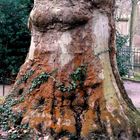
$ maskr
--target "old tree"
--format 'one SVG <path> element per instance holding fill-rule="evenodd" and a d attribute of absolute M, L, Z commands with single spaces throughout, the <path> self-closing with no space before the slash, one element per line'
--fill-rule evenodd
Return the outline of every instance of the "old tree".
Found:
<path fill-rule="evenodd" d="M 117 70 L 115 56 L 116 52 L 115 47 L 115 30 L 113 14 L 114 12 L 114 0 L 35 0 L 33 9 L 31 12 L 29 20 L 29 27 L 32 33 L 31 44 L 28 56 L 19 73 L 10 95 L 7 98 L 3 106 L 7 106 L 8 102 L 11 106 L 11 115 L 6 122 L 10 130 L 8 134 L 18 133 L 19 129 L 26 124 L 28 125 L 32 139 L 38 136 L 40 137 L 44 137 L 49 140 L 57 139 L 66 140 L 71 140 L 75 139 L 80 140 L 109 139 L 113 140 L 122 139 L 126 139 L 130 140 L 138 138 L 140 131 L 140 117 L 139 113 L 133 105 L 127 95 L 125 91 Z M 17 136 L 22 138 L 28 133 L 24 129 L 23 135 Z M 10 117 L 14 116 L 14 121 Z"/>

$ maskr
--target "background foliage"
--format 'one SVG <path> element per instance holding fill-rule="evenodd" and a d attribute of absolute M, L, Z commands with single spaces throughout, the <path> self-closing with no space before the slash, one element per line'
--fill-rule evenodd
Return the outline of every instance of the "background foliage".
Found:
<path fill-rule="evenodd" d="M 129 49 L 129 47 L 125 53 L 123 53 L 123 47 L 125 47 L 125 46 L 128 41 L 128 36 L 125 36 L 121 34 L 118 32 L 116 32 L 116 40 L 117 54 L 117 63 L 120 75 L 123 76 L 127 75 L 129 71 L 128 62 L 129 64 L 130 58 L 130 52 L 128 51 Z"/>
<path fill-rule="evenodd" d="M 28 49 L 30 41 L 30 34 L 27 28 L 27 23 L 29 12 L 32 6 L 32 0 L 0 0 L 0 59 L 1 57 L 0 66 L 0 77 L 1 82 L 9 82 L 6 80 L 7 81 L 3 81 L 3 79 L 12 78 L 14 79 L 18 71 L 20 66 L 24 61 L 27 54 Z"/>

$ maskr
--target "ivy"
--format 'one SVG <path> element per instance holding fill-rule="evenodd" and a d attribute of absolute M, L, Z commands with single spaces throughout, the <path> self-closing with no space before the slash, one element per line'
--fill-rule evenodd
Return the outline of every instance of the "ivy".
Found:
<path fill-rule="evenodd" d="M 62 92 L 69 92 L 69 93 L 76 90 L 77 87 L 82 87 L 86 78 L 87 66 L 83 65 L 79 67 L 71 74 L 70 73 L 70 78 L 71 80 L 70 85 L 66 87 L 65 84 L 61 83 L 62 84 L 57 84 L 57 88 Z"/>
<path fill-rule="evenodd" d="M 29 77 L 33 75 L 34 74 L 34 70 L 29 70 L 21 79 L 17 81 L 17 83 L 18 85 L 22 83 L 27 81 Z"/>
<path fill-rule="evenodd" d="M 70 77 L 73 81 L 74 82 L 79 81 L 81 85 L 82 83 L 83 85 L 84 80 L 85 82 L 86 76 L 87 67 L 83 65 L 83 66 L 78 67 L 70 76 Z"/>
<path fill-rule="evenodd" d="M 43 72 L 35 78 L 33 80 L 31 86 L 27 92 L 28 93 L 32 92 L 33 90 L 37 88 L 42 84 L 48 81 L 49 78 L 53 78 L 54 82 L 55 80 L 56 79 L 52 76 L 55 72 L 56 74 L 57 69 L 53 70 L 51 73 Z"/>
<path fill-rule="evenodd" d="M 0 129 L 3 129 L 4 131 L 8 131 L 8 136 L 7 140 L 24 139 L 30 139 L 31 129 L 30 129 L 28 124 L 22 124 L 23 114 L 24 112 L 21 111 L 16 113 L 13 112 L 12 108 L 17 104 L 24 101 L 26 94 L 25 92 L 24 95 L 19 98 L 14 98 L 10 96 L 7 97 L 4 104 L 0 105 Z M 55 82 L 59 90 L 64 93 L 66 92 L 71 93 L 71 92 L 76 90 L 76 88 L 83 87 L 84 82 L 86 78 L 87 68 L 87 67 L 83 65 L 79 67 L 72 73 L 71 73 L 69 77 L 71 81 L 69 85 L 70 86 L 65 86 L 65 84 L 63 84 L 57 81 L 53 76 L 53 74 L 57 71 L 55 70 L 50 73 L 44 72 L 40 73 L 37 77 L 34 78 L 32 82 L 28 92 L 30 92 L 37 88 L 42 84 L 48 81 L 49 78 L 52 78 Z M 26 80 L 32 75 L 34 71 L 30 70 L 26 75 L 24 75 L 18 83 L 19 84 Z M 43 97 L 39 99 L 37 103 L 37 106 L 43 106 L 45 103 L 45 97 L 44 99 Z M 23 90 L 21 90 L 20 93 L 21 96 L 22 94 Z"/>
<path fill-rule="evenodd" d="M 125 36 L 121 34 L 118 32 L 116 32 L 116 40 L 117 54 L 117 64 L 120 75 L 123 76 L 127 75 L 129 71 L 129 66 L 126 64 L 129 63 L 130 59 L 130 55 L 129 46 L 125 52 L 126 53 L 121 53 L 124 51 L 123 48 L 124 48 L 126 43 L 127 43 L 128 39 L 128 36 Z"/>
<path fill-rule="evenodd" d="M 47 81 L 49 77 L 49 74 L 45 72 L 42 72 L 41 74 L 34 79 L 33 78 L 32 84 L 29 90 L 30 90 L 30 92 L 34 90 L 35 88 L 39 87 L 39 86 Z"/>
<path fill-rule="evenodd" d="M 14 99 L 9 96 L 6 98 L 6 102 L 4 104 L 0 105 L 0 128 L 3 130 L 8 132 L 7 140 L 13 140 L 18 139 L 24 136 L 25 135 L 29 134 L 30 130 L 29 126 L 27 125 L 29 124 L 21 124 L 23 113 L 24 112 L 20 112 L 14 113 L 12 109 L 13 106 L 19 103 L 20 100 Z"/>
<path fill-rule="evenodd" d="M 53 80 L 54 82 L 55 80 L 56 86 L 61 92 L 70 92 L 76 90 L 76 88 L 80 86 L 80 88 L 83 84 L 86 78 L 86 74 L 87 68 L 85 65 L 83 65 L 79 67 L 71 74 L 70 75 L 71 82 L 70 82 L 69 86 L 66 87 L 64 83 L 61 83 L 56 80 L 53 76 L 54 73 L 56 73 L 57 69 L 56 69 L 50 73 L 44 72 L 43 72 L 33 79 L 31 85 L 29 89 L 26 93 L 30 93 L 35 89 L 39 87 L 40 87 L 40 85 L 48 81 L 49 78 L 52 78 Z M 25 75 L 18 83 L 20 83 L 27 80 L 29 77 L 30 76 L 34 73 L 30 71 L 30 72 Z"/>

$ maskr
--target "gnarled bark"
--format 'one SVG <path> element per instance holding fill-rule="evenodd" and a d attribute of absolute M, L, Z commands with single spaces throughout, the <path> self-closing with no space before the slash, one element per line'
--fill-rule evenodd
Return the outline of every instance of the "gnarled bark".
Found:
<path fill-rule="evenodd" d="M 19 73 L 15 84 L 11 92 L 13 93 L 14 98 L 19 98 L 24 97 L 24 100 L 13 107 L 14 112 L 24 111 L 21 123 L 28 123 L 35 133 L 46 134 L 48 140 L 55 139 L 60 139 L 64 140 L 69 139 L 86 139 L 112 139 L 136 139 L 140 130 L 140 118 L 139 114 L 131 102 L 126 93 L 116 67 L 115 52 L 115 47 L 114 43 L 115 39 L 114 35 L 115 29 L 113 16 L 114 4 L 114 0 L 35 0 L 33 9 L 30 15 L 29 21 L 29 25 L 32 35 L 31 44 L 28 56 Z"/>

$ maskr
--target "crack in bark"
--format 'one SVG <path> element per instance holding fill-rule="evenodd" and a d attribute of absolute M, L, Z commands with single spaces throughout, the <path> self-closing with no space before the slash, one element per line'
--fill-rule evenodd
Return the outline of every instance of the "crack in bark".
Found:
<path fill-rule="evenodd" d="M 76 133 L 75 140 L 81 140 L 81 130 L 82 128 L 81 115 L 86 109 L 87 111 L 88 106 L 87 101 L 88 94 L 84 91 L 84 97 L 83 97 L 85 101 L 84 102 L 84 106 L 73 106 L 71 101 L 71 109 L 74 111 L 75 115 L 75 119 L 76 123 L 75 125 L 76 129 Z M 73 96 L 73 99 L 77 98 L 75 97 L 77 96 Z M 70 100 L 72 101 L 74 100 Z"/>

